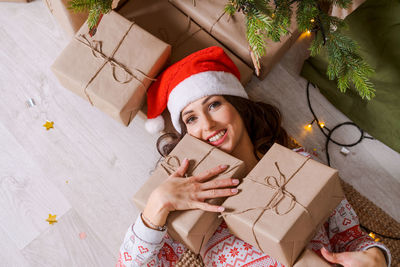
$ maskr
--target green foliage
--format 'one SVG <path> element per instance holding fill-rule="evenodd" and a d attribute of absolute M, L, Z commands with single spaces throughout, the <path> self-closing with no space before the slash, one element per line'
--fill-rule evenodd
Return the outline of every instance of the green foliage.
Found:
<path fill-rule="evenodd" d="M 105 14 L 111 11 L 112 0 L 71 0 L 68 2 L 69 6 L 67 7 L 75 12 L 78 12 L 89 11 L 88 22 L 89 28 L 92 29 L 97 23 L 99 19 L 102 14 Z"/>
<path fill-rule="evenodd" d="M 315 56 L 323 52 L 328 55 L 328 61 L 327 76 L 332 80 L 336 79 L 339 90 L 343 93 L 353 85 L 361 97 L 369 100 L 375 96 L 375 90 L 369 78 L 375 71 L 364 61 L 359 52 L 359 48 L 355 41 L 344 35 L 341 30 L 347 27 L 344 21 L 336 17 L 329 16 L 324 10 L 323 6 L 330 5 L 336 5 L 342 8 L 348 7 L 353 0 L 238 0 L 230 0 L 224 9 L 228 14 L 232 15 L 237 11 L 243 12 L 246 16 L 247 36 L 248 42 L 254 56 L 256 70 L 260 68 L 260 58 L 266 54 L 267 39 L 278 42 L 282 36 L 289 34 L 289 29 L 293 11 L 292 7 L 296 1 L 297 7 L 296 14 L 296 19 L 299 31 L 303 32 L 310 31 L 315 32 L 315 37 L 310 47 L 311 55 Z"/>

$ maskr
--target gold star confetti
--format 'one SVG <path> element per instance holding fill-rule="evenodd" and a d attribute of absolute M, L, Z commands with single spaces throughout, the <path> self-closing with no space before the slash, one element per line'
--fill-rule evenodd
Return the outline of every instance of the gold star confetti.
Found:
<path fill-rule="evenodd" d="M 46 127 L 46 130 L 49 130 L 51 128 L 55 128 L 53 127 L 54 123 L 53 121 L 49 122 L 50 121 L 46 121 L 46 123 L 42 126 Z"/>
<path fill-rule="evenodd" d="M 48 221 L 51 226 L 52 224 L 57 222 L 56 217 L 58 215 L 53 215 L 49 214 L 49 218 L 46 219 L 47 223 Z"/>

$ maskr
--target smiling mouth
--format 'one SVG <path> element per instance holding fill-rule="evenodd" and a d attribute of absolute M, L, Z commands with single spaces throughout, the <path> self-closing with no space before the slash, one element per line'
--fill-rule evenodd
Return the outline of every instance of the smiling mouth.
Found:
<path fill-rule="evenodd" d="M 212 137 L 207 140 L 212 144 L 217 145 L 222 142 L 225 138 L 224 138 L 226 135 L 227 130 L 225 130 L 227 129 L 223 130 L 218 133 Z"/>

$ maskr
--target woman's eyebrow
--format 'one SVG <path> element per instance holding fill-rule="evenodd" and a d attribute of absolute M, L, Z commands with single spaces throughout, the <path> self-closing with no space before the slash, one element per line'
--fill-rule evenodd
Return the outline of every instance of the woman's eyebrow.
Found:
<path fill-rule="evenodd" d="M 202 105 L 204 105 L 209 99 L 213 97 L 214 96 L 209 96 L 204 100 L 202 101 Z"/>
<path fill-rule="evenodd" d="M 209 99 L 213 97 L 214 96 L 209 96 L 204 100 L 202 101 L 202 105 L 204 105 Z M 193 112 L 194 111 L 191 110 L 187 111 L 183 113 L 182 112 L 182 117 L 185 115 Z"/>

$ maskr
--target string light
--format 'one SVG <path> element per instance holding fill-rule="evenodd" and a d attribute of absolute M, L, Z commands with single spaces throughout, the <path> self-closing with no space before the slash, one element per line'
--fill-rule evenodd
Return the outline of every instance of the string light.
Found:
<path fill-rule="evenodd" d="M 374 140 L 374 138 L 370 136 L 366 136 L 363 131 L 359 126 L 352 122 L 344 122 L 337 125 L 331 129 L 327 128 L 324 123 L 318 121 L 318 119 L 312 108 L 310 98 L 309 92 L 309 88 L 310 82 L 308 82 L 306 89 L 308 106 L 314 118 L 312 122 L 305 127 L 311 129 L 314 120 L 318 123 L 320 127 L 320 131 L 323 133 L 326 138 L 325 147 L 325 152 L 327 159 L 328 166 L 330 166 L 330 162 L 329 149 L 328 145 L 330 141 L 331 142 L 337 145 L 344 147 L 350 147 L 354 146 L 358 144 L 365 138 Z M 345 125 L 351 125 L 356 127 L 360 132 L 360 136 L 359 140 L 353 143 L 349 144 L 343 144 L 331 138 L 332 133 L 340 127 Z M 360 222 L 360 226 L 364 231 L 369 232 L 369 236 L 374 239 L 375 242 L 379 242 L 381 238 L 376 238 L 376 234 L 382 238 L 396 240 L 400 240 L 400 236 L 391 236 L 376 232 L 375 233 L 364 225 L 363 226 Z"/>
<path fill-rule="evenodd" d="M 312 23 L 314 23 L 315 20 L 313 18 L 309 21 Z"/>

